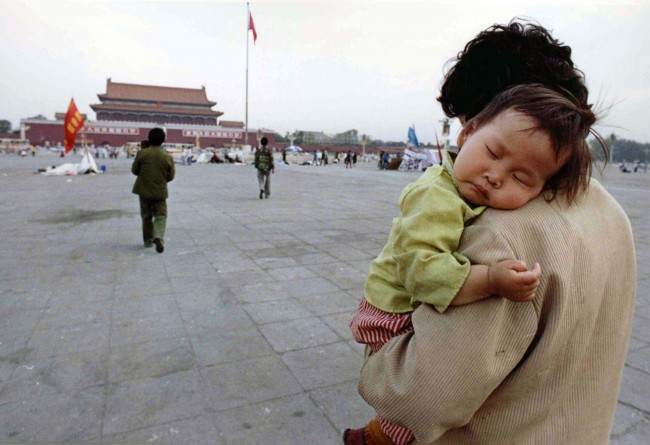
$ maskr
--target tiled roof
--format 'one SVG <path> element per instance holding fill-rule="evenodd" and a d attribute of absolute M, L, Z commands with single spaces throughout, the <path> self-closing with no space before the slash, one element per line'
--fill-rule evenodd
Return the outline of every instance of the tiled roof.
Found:
<path fill-rule="evenodd" d="M 9 132 L 5 133 L 0 133 L 0 138 L 5 139 L 19 139 L 20 137 L 20 133 L 16 132 Z"/>
<path fill-rule="evenodd" d="M 220 126 L 228 128 L 244 128 L 244 122 L 238 121 L 219 120 L 219 124 Z"/>
<path fill-rule="evenodd" d="M 199 89 L 170 87 L 149 85 L 144 85 L 114 82 L 107 78 L 106 93 L 97 95 L 101 99 L 142 100 L 161 102 L 195 104 L 215 106 L 216 102 L 209 101 L 206 94 L 205 87 Z"/>
<path fill-rule="evenodd" d="M 145 112 L 158 113 L 177 114 L 197 116 L 208 116 L 217 117 L 223 115 L 223 112 L 206 109 L 196 109 L 177 107 L 164 106 L 159 104 L 145 105 L 117 104 L 93 104 L 89 106 L 96 112 L 99 111 L 106 111 L 127 112 L 131 111 L 136 112 Z"/>
<path fill-rule="evenodd" d="M 56 112 L 55 115 L 55 120 L 64 120 L 66 115 L 66 113 L 64 112 Z M 84 113 L 82 113 L 84 120 L 87 120 L 87 115 Z"/>

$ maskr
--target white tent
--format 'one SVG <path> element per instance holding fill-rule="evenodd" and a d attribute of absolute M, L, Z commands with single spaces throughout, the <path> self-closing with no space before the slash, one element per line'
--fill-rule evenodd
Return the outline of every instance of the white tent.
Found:
<path fill-rule="evenodd" d="M 71 163 L 65 163 L 61 165 L 49 167 L 44 170 L 41 174 L 48 175 L 54 175 L 58 176 L 87 174 L 92 173 L 99 173 L 94 157 L 93 157 L 88 150 L 82 156 L 81 162 L 75 164 Z"/>
<path fill-rule="evenodd" d="M 413 151 L 405 147 L 403 156 L 403 160 L 400 166 L 400 170 L 424 170 L 432 165 L 440 163 L 439 155 L 437 150 L 429 149 L 424 149 L 417 151 Z"/>
<path fill-rule="evenodd" d="M 197 164 L 202 164 L 209 163 L 210 159 L 211 159 L 212 155 L 211 153 L 203 152 L 198 155 L 197 160 L 196 159 Z"/>
<path fill-rule="evenodd" d="M 77 164 L 77 174 L 99 173 L 99 171 L 95 159 L 89 151 L 86 151 L 82 158 L 81 162 Z"/>

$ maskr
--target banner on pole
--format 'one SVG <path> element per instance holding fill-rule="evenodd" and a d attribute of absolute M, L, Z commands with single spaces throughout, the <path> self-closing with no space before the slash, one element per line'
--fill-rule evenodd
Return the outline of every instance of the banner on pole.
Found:
<path fill-rule="evenodd" d="M 256 43 L 257 35 L 253 19 L 252 15 L 249 9 L 249 26 L 248 28 L 250 32 L 251 30 L 253 34 L 254 44 Z"/>
<path fill-rule="evenodd" d="M 417 148 L 419 147 L 419 142 L 416 135 L 414 126 L 410 126 L 408 130 L 408 136 L 407 134 L 408 140 L 408 146 L 414 147 Z"/>
<path fill-rule="evenodd" d="M 71 99 L 70 103 L 65 116 L 64 123 L 64 134 L 65 146 L 64 153 L 66 154 L 73 149 L 76 137 L 84 124 L 84 118 L 77 108 L 75 101 Z"/>

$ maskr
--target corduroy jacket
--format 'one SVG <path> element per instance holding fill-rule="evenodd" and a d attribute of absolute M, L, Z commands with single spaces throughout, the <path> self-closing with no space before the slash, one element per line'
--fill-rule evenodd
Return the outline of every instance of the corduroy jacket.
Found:
<path fill-rule="evenodd" d="M 612 425 L 631 327 L 636 283 L 636 266 L 634 246 L 629 220 L 620 206 L 593 178 L 588 190 L 577 203 L 568 206 L 560 197 L 549 204 L 540 197 L 517 211 L 488 210 L 471 225 L 465 228 L 459 249 L 475 264 L 489 264 L 508 259 L 522 259 L 530 265 L 538 261 L 542 269 L 541 282 L 534 301 L 519 303 L 498 297 L 459 307 L 451 307 L 442 315 L 426 303 L 416 309 L 412 318 L 414 331 L 393 339 L 378 352 L 368 357 L 362 369 L 359 387 L 361 396 L 384 417 L 411 430 L 418 444 L 607 444 Z"/>

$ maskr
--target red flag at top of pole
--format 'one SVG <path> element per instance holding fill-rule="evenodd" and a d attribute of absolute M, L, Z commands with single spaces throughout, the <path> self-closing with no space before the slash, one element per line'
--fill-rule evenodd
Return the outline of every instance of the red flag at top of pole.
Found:
<path fill-rule="evenodd" d="M 79 111 L 73 99 L 71 99 L 64 121 L 64 132 L 65 146 L 64 153 L 67 154 L 74 147 L 76 136 L 83 126 L 85 120 L 83 116 Z"/>
<path fill-rule="evenodd" d="M 253 19 L 252 15 L 249 10 L 249 22 L 248 29 L 253 32 L 253 34 L 254 44 L 255 44 L 257 37 L 257 35 Z"/>

